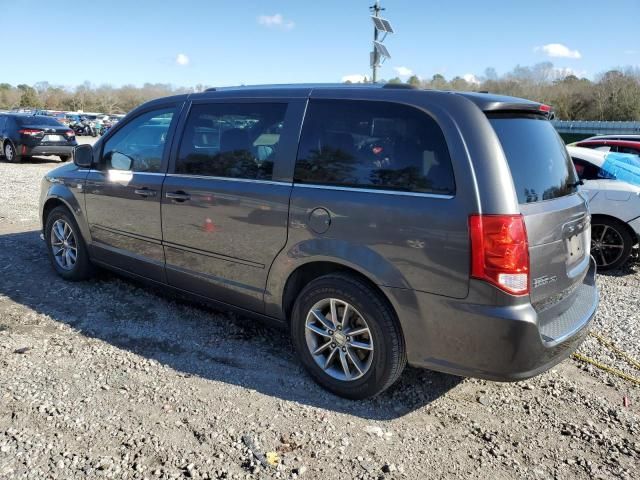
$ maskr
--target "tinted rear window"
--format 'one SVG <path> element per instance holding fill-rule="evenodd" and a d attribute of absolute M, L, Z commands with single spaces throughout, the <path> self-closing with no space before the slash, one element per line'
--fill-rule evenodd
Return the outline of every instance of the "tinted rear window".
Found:
<path fill-rule="evenodd" d="M 371 189 L 380 189 L 450 195 L 455 194 L 455 184 L 451 161 L 443 132 L 432 117 L 412 107 L 395 103 L 379 102 L 332 100 L 312 100 L 308 107 L 301 138 L 295 172 L 295 181 L 299 182 Z"/>
<path fill-rule="evenodd" d="M 557 132 L 549 121 L 532 117 L 515 117 L 497 116 L 489 119 L 499 138 L 510 168 L 519 202 L 524 203 L 530 203 L 558 198 L 576 192 L 577 188 L 577 180 L 575 170 L 564 144 Z"/>
<path fill-rule="evenodd" d="M 16 117 L 20 126 L 42 126 L 46 125 L 53 126 L 62 126 L 55 118 L 46 116 L 25 116 L 23 117 Z"/>

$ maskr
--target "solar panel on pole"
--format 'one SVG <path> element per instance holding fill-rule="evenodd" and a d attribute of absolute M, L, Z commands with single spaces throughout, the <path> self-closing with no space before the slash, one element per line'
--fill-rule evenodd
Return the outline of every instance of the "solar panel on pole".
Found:
<path fill-rule="evenodd" d="M 376 29 L 380 31 L 385 32 L 385 28 L 384 25 L 379 17 L 371 16 L 371 18 L 373 22 Z"/>
<path fill-rule="evenodd" d="M 391 56 L 388 50 L 385 45 L 379 42 L 374 42 L 374 47 L 380 56 L 386 58 L 391 58 Z"/>
<path fill-rule="evenodd" d="M 385 33 L 394 33 L 394 31 L 389 21 L 385 19 L 378 17 L 378 18 L 383 25 Z"/>
<path fill-rule="evenodd" d="M 373 22 L 376 29 L 381 32 L 386 33 L 394 33 L 394 31 L 389 21 L 381 17 L 371 16 L 371 18 Z"/>

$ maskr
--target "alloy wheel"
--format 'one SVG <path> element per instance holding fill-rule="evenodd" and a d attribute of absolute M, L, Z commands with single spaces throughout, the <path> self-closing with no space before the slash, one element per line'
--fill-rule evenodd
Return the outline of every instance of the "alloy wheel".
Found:
<path fill-rule="evenodd" d="M 15 153 L 13 149 L 13 146 L 9 143 L 7 143 L 5 147 L 5 157 L 8 162 L 12 162 L 14 159 Z"/>
<path fill-rule="evenodd" d="M 76 238 L 70 225 L 64 219 L 58 219 L 52 226 L 50 240 L 54 259 L 57 265 L 64 270 L 72 270 L 76 264 L 78 252 Z"/>
<path fill-rule="evenodd" d="M 598 267 L 606 267 L 618 261 L 623 254 L 625 245 L 623 235 L 610 225 L 594 224 L 592 227 L 592 238 L 591 253 L 595 260 Z"/>
<path fill-rule="evenodd" d="M 359 379 L 369 371 L 372 363 L 374 352 L 374 345 L 372 335 L 365 318 L 348 302 L 334 298 L 327 298 L 316 303 L 307 314 L 305 322 L 305 335 L 307 347 L 317 365 L 327 374 L 335 379 L 343 381 L 351 381 Z"/>

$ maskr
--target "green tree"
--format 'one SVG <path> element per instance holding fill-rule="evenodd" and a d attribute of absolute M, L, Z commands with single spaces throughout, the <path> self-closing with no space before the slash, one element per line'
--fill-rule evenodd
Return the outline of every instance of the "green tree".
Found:
<path fill-rule="evenodd" d="M 36 90 L 31 87 L 24 85 L 19 85 L 18 87 L 22 92 L 19 103 L 20 107 L 35 108 L 40 108 L 42 105 L 37 93 Z"/>
<path fill-rule="evenodd" d="M 448 84 L 444 76 L 440 74 L 435 74 L 432 78 L 429 86 L 434 89 L 442 90 L 448 88 Z"/>
<path fill-rule="evenodd" d="M 418 76 L 414 74 L 415 75 L 410 76 L 407 81 L 407 84 L 418 87 L 421 85 L 421 82 Z"/>

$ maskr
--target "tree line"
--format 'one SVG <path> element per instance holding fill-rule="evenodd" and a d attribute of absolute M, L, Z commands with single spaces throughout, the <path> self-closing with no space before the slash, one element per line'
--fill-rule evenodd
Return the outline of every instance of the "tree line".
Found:
<path fill-rule="evenodd" d="M 126 113 L 141 104 L 152 99 L 176 94 L 200 91 L 206 89 L 202 84 L 192 88 L 175 87 L 169 84 L 153 83 L 146 83 L 140 87 L 129 85 L 118 87 L 107 85 L 94 86 L 88 82 L 74 88 L 68 88 L 52 85 L 47 82 L 39 82 L 33 85 L 20 84 L 16 86 L 5 83 L 0 83 L 0 109 L 29 108 L 52 110 L 98 112 L 109 114 L 119 114 Z"/>
<path fill-rule="evenodd" d="M 493 68 L 488 68 L 481 77 L 456 77 L 448 79 L 438 73 L 430 79 L 422 79 L 414 75 L 404 81 L 399 78 L 390 79 L 389 83 L 406 83 L 423 88 L 462 91 L 483 91 L 520 97 L 552 105 L 557 119 L 570 120 L 640 121 L 640 69 L 636 67 L 613 69 L 598 75 L 593 80 L 579 76 L 568 70 L 554 67 L 549 61 L 529 67 L 518 66 L 500 77 Z M 129 85 L 118 87 L 107 85 L 94 86 L 87 82 L 74 88 L 68 88 L 52 85 L 47 82 L 39 82 L 33 85 L 22 84 L 15 86 L 0 82 L 0 109 L 9 109 L 22 107 L 54 110 L 100 112 L 109 114 L 125 113 L 148 100 L 174 94 L 203 91 L 206 87 L 202 85 L 188 88 L 158 83 L 147 83 L 140 87 Z"/>
<path fill-rule="evenodd" d="M 525 98 L 547 104 L 552 105 L 557 119 L 566 120 L 635 121 L 640 121 L 640 69 L 630 67 L 609 70 L 596 76 L 594 80 L 578 76 L 569 70 L 557 68 L 550 62 L 543 62 L 530 67 L 518 66 L 500 77 L 493 68 L 486 69 L 483 76 L 476 78 L 463 78 L 458 76 L 448 80 L 441 74 L 434 75 L 431 79 L 426 80 L 413 75 L 404 82 L 398 77 L 391 79 L 388 83 L 406 83 L 422 88 L 461 91 L 482 91 Z"/>

